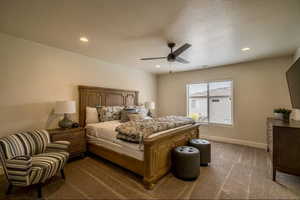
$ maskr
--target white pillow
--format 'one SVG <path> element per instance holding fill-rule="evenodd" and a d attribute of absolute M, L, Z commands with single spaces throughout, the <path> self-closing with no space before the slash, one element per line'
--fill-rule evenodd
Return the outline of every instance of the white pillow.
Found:
<path fill-rule="evenodd" d="M 86 107 L 86 124 L 95 123 L 99 123 L 98 113 L 96 108 L 90 107 Z"/>

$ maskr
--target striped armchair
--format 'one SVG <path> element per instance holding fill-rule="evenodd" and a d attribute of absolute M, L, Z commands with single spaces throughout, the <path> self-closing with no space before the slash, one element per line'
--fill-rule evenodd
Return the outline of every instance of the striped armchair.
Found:
<path fill-rule="evenodd" d="M 67 151 L 70 143 L 67 141 L 57 141 L 50 144 L 50 138 L 48 132 L 45 130 L 34 130 L 36 131 L 24 132 L 11 135 L 0 139 L 1 160 L 9 185 L 7 192 L 9 194 L 13 186 L 27 186 L 37 184 L 38 188 L 38 198 L 42 197 L 41 185 L 47 180 L 59 172 L 61 172 L 62 178 L 65 178 L 63 169 L 68 159 L 69 155 Z"/>

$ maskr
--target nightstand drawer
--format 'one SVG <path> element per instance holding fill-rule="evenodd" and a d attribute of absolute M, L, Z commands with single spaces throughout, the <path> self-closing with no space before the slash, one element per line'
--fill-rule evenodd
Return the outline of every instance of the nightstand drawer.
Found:
<path fill-rule="evenodd" d="M 86 151 L 86 143 L 75 141 L 77 142 L 71 143 L 72 145 L 70 147 L 70 151 L 71 155 L 73 153 L 81 153 Z"/>
<path fill-rule="evenodd" d="M 81 132 L 73 132 L 72 135 L 73 138 L 76 138 L 76 140 L 85 140 L 85 132 L 83 131 L 79 131 Z"/>
<path fill-rule="evenodd" d="M 81 128 L 75 128 L 73 129 L 57 129 L 49 130 L 51 141 L 68 141 L 71 143 L 69 149 L 70 157 L 75 157 L 73 156 L 81 155 L 86 152 L 86 142 L 85 129 Z"/>
<path fill-rule="evenodd" d="M 63 133 L 59 134 L 55 134 L 51 135 L 51 141 L 63 141 L 65 140 L 71 142 L 73 138 L 73 136 L 69 134 Z"/>

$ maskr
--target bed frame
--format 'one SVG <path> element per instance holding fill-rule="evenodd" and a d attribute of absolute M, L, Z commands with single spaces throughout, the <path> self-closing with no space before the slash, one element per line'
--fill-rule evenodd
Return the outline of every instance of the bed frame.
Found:
<path fill-rule="evenodd" d="M 161 134 L 157 134 L 153 137 L 144 140 L 144 161 L 138 160 L 123 154 L 118 153 L 95 144 L 87 143 L 88 151 L 106 159 L 140 175 L 143 177 L 143 183 L 147 189 L 152 189 L 158 180 L 169 172 L 171 168 L 171 153 L 173 148 L 178 146 L 185 145 L 192 138 L 199 138 L 199 124 L 195 124 L 190 126 L 179 128 L 175 130 Z M 98 105 L 107 106 L 117 106 L 122 105 L 127 106 L 134 105 L 138 105 L 138 91 L 116 89 L 84 86 L 79 86 L 79 122 L 82 127 L 85 127 L 86 109 L 87 106 L 94 107 Z"/>

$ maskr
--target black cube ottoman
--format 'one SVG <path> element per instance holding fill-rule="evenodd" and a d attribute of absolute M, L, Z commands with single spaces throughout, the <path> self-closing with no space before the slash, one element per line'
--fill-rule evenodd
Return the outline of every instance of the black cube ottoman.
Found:
<path fill-rule="evenodd" d="M 211 145 L 209 141 L 202 139 L 192 139 L 189 141 L 189 145 L 194 147 L 198 149 L 200 152 L 200 165 L 203 166 L 208 166 L 208 165 L 211 161 Z"/>
<path fill-rule="evenodd" d="M 175 176 L 181 179 L 186 180 L 193 180 L 197 178 L 199 176 L 200 172 L 199 164 L 200 160 L 200 153 L 198 149 L 190 146 L 179 146 L 173 150 L 172 157 L 172 169 Z"/>

